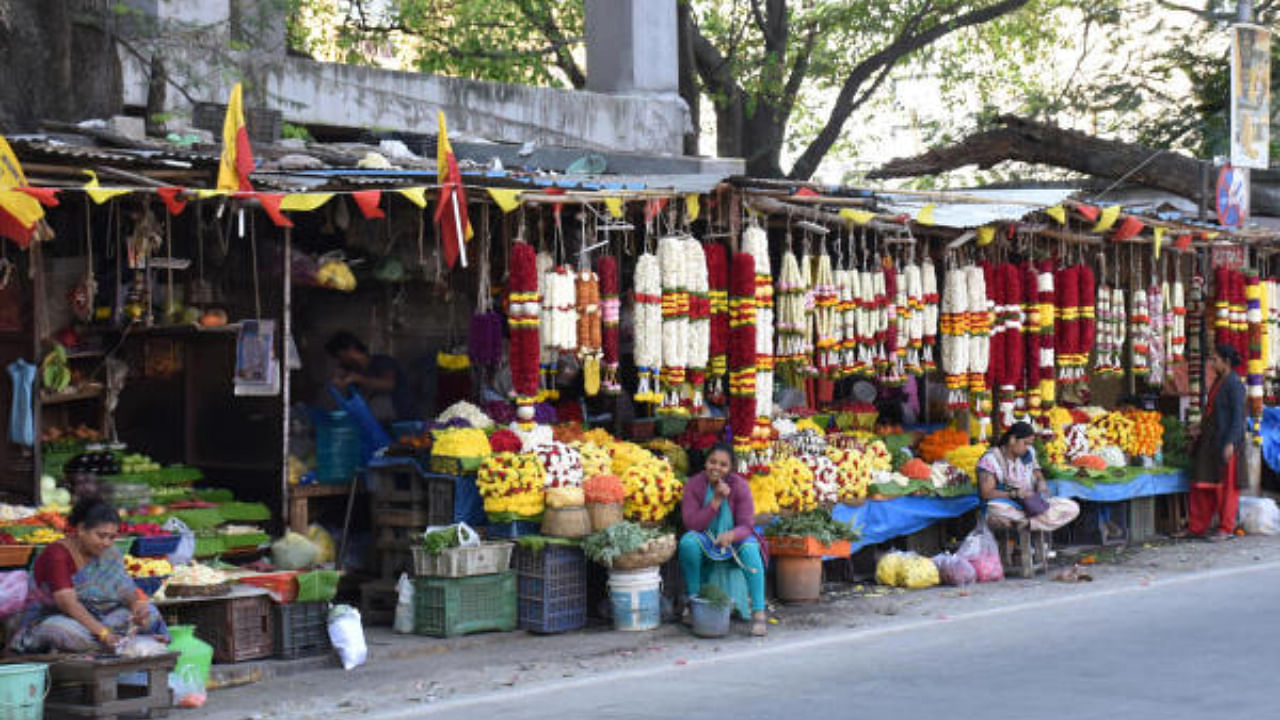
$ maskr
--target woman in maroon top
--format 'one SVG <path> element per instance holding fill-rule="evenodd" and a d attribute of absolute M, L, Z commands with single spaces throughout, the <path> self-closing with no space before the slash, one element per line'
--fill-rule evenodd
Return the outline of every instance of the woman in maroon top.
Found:
<path fill-rule="evenodd" d="M 67 537 L 47 547 L 37 559 L 33 569 L 31 595 L 34 599 L 10 645 L 16 652 L 39 653 L 54 651 L 85 653 L 100 648 L 112 652 L 119 640 L 133 628 L 167 641 L 167 628 L 155 608 L 137 588 L 124 566 L 122 558 L 114 544 L 120 521 L 118 512 L 99 499 L 86 498 L 76 503 L 69 516 L 70 530 Z"/>
<path fill-rule="evenodd" d="M 754 527 L 754 505 L 749 485 L 743 477 L 732 472 L 732 451 L 724 445 L 717 445 L 708 451 L 703 472 L 691 477 L 685 485 L 682 502 L 682 518 L 687 531 L 680 541 L 679 555 L 688 596 L 697 596 L 704 584 L 713 583 L 728 593 L 740 614 L 746 616 L 746 607 L 750 607 L 753 635 L 764 636 L 767 625 L 765 606 L 765 558 Z"/>

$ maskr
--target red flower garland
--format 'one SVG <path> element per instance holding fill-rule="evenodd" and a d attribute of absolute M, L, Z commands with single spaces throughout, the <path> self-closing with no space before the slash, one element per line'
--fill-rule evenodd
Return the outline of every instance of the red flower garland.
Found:
<path fill-rule="evenodd" d="M 603 367 L 602 388 L 607 394 L 614 395 L 621 393 L 621 386 L 618 380 L 618 372 L 620 361 L 620 303 L 617 259 L 612 256 L 603 256 L 598 262 L 597 271 L 601 301 Z"/>
<path fill-rule="evenodd" d="M 1004 342 L 1007 331 L 1006 297 L 1004 279 L 999 267 L 989 263 L 982 263 L 982 268 L 985 279 L 987 297 L 990 303 L 993 317 L 989 341 L 990 353 L 986 375 L 986 387 L 998 391 L 1004 379 L 1006 362 Z"/>
<path fill-rule="evenodd" d="M 1039 276 L 1034 263 L 1025 262 L 1020 269 L 1023 285 L 1024 336 L 1025 340 L 1026 366 L 1023 388 L 1026 392 L 1026 400 L 1027 408 L 1034 416 L 1038 416 L 1041 403 L 1040 387 L 1041 375 L 1041 339 L 1040 328 L 1041 324 Z"/>
<path fill-rule="evenodd" d="M 734 448 L 740 459 L 750 454 L 757 409 L 756 400 L 756 322 L 757 318 L 755 265 L 753 256 L 748 253 L 735 253 L 732 259 L 730 283 L 728 359 L 730 392 L 729 414 Z"/>
<path fill-rule="evenodd" d="M 720 243 L 709 242 L 704 244 L 704 251 L 708 272 L 709 297 L 710 303 L 709 374 L 713 378 L 725 375 L 728 368 L 727 361 L 730 327 L 728 290 L 729 286 L 729 275 L 727 251 Z"/>
<path fill-rule="evenodd" d="M 1056 362 L 1055 318 L 1057 314 L 1054 263 L 1051 259 L 1044 259 L 1038 264 L 1037 271 L 1038 275 L 1036 289 L 1040 305 L 1039 312 L 1038 340 L 1040 349 L 1038 361 L 1040 382 L 1039 395 L 1041 406 L 1047 408 L 1053 406 L 1056 400 L 1055 370 Z"/>
<path fill-rule="evenodd" d="M 510 331 L 509 356 L 513 387 L 517 395 L 518 416 L 522 421 L 531 422 L 533 418 L 533 407 L 539 393 L 539 371 L 540 353 L 539 326 L 540 300 L 538 289 L 536 250 L 526 243 L 520 242 L 513 245 L 509 262 L 508 309 Z"/>
<path fill-rule="evenodd" d="M 1096 336 L 1096 283 L 1094 273 L 1088 264 L 1080 264 L 1077 269 L 1079 286 L 1078 299 L 1079 337 L 1076 351 L 1076 366 L 1080 368 L 1078 382 L 1085 382 L 1083 367 L 1087 365 L 1095 344 Z M 1162 311 L 1158 308 L 1151 308 L 1152 312 Z"/>
<path fill-rule="evenodd" d="M 1080 331 L 1078 320 L 1079 312 L 1079 274 L 1078 267 L 1073 266 L 1057 270 L 1055 281 L 1057 291 L 1056 345 L 1060 369 L 1059 378 L 1064 385 L 1076 382 L 1072 371 L 1079 345 Z"/>

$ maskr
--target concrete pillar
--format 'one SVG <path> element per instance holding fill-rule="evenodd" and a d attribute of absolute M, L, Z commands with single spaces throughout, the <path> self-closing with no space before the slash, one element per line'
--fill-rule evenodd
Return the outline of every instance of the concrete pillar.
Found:
<path fill-rule="evenodd" d="M 678 28 L 676 0 L 585 0 L 585 23 L 587 50 L 587 90 L 604 93 L 637 93 L 678 94 Z"/>

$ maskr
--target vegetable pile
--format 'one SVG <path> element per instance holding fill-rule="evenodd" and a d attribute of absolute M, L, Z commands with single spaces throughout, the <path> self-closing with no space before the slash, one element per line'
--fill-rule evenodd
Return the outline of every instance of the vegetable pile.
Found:
<path fill-rule="evenodd" d="M 780 518 L 765 529 L 765 537 L 811 537 L 825 545 L 844 540 L 856 541 L 861 536 L 851 525 L 837 521 L 828 512 L 821 510 L 812 510 L 791 516 Z"/>
<path fill-rule="evenodd" d="M 633 522 L 624 521 L 615 524 L 604 530 L 593 534 L 583 540 L 582 547 L 587 557 L 600 564 L 611 567 L 614 560 L 621 555 L 642 550 L 662 535 L 659 531 L 643 527 Z"/>

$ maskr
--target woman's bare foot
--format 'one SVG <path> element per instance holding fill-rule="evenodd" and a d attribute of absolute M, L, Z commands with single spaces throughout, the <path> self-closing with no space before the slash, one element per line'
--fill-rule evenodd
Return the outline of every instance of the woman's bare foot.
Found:
<path fill-rule="evenodd" d="M 767 614 L 763 611 L 757 611 L 752 614 L 752 623 L 750 632 L 753 637 L 764 637 L 767 632 Z"/>

